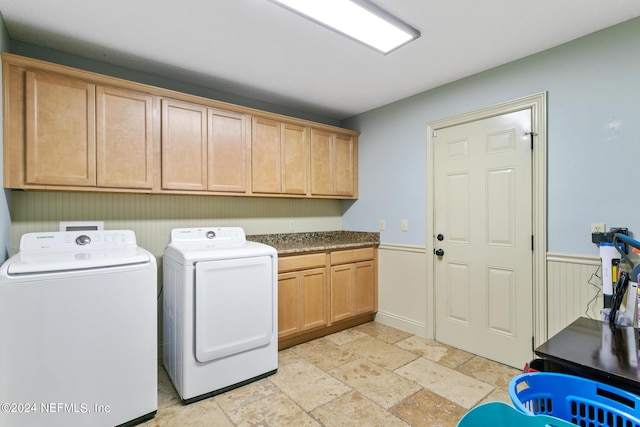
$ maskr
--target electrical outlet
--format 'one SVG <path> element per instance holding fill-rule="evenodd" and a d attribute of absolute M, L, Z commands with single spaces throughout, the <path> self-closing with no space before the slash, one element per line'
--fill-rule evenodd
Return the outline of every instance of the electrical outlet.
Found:
<path fill-rule="evenodd" d="M 386 220 L 380 220 L 379 223 L 379 229 L 380 231 L 384 231 L 386 226 L 385 221 Z"/>
<path fill-rule="evenodd" d="M 591 233 L 604 233 L 605 231 L 605 224 L 603 223 L 592 223 L 591 226 Z"/>
<path fill-rule="evenodd" d="M 408 231 L 408 220 L 404 219 L 401 222 L 401 230 L 404 231 Z"/>
<path fill-rule="evenodd" d="M 289 231 L 294 231 L 295 229 L 295 222 L 294 220 L 290 220 L 289 227 Z"/>

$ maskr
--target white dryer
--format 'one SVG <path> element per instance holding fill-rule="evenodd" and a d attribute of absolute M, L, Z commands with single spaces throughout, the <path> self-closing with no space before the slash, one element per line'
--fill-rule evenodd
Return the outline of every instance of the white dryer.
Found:
<path fill-rule="evenodd" d="M 182 400 L 188 403 L 218 394 L 275 373 L 277 369 L 277 252 L 273 247 L 255 242 L 247 241 L 243 229 L 238 227 L 182 228 L 172 230 L 163 258 L 163 364 Z"/>
<path fill-rule="evenodd" d="M 133 425 L 153 417 L 157 410 L 157 267 L 155 257 L 137 245 L 134 232 L 128 230 L 29 233 L 22 236 L 18 253 L 7 260 L 0 269 L 0 405 L 0 427 L 75 426 L 98 426 Z"/>

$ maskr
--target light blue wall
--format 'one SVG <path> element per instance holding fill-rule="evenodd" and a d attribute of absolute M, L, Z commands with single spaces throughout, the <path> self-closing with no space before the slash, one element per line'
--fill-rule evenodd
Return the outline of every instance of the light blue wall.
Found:
<path fill-rule="evenodd" d="M 11 220 L 9 210 L 10 197 L 11 193 L 9 190 L 3 190 L 0 194 L 0 261 L 4 262 L 11 252 Z M 9 47 L 9 37 L 8 37 L 2 16 L 0 14 L 0 51 L 6 51 Z M 3 124 L 1 119 L 0 122 L 0 153 L 2 152 Z M 3 162 L 0 161 L 0 183 L 3 179 Z M 0 117 L 2 117 L 2 113 L 3 103 L 0 102 Z M 2 98 L 2 89 L 0 86 L 0 98 Z"/>
<path fill-rule="evenodd" d="M 387 229 L 380 234 L 383 243 L 426 246 L 427 203 L 426 196 L 426 123 L 540 92 L 548 92 L 548 251 L 573 254 L 597 255 L 597 248 L 591 243 L 590 223 L 603 222 L 610 226 L 626 226 L 640 237 L 640 193 L 636 191 L 640 178 L 640 17 L 558 47 L 348 119 L 342 126 L 362 131 L 359 146 L 359 166 L 360 198 L 355 202 L 344 202 L 343 229 L 377 231 L 379 219 L 386 219 Z M 401 219 L 409 219 L 409 232 L 400 231 Z"/>

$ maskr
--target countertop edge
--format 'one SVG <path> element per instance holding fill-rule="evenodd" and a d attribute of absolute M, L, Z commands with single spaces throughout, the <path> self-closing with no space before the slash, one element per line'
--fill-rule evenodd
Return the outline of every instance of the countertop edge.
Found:
<path fill-rule="evenodd" d="M 247 240 L 255 241 L 261 243 L 266 244 L 275 248 L 280 256 L 311 253 L 353 249 L 371 247 L 378 247 L 380 244 L 379 233 L 373 232 L 331 231 L 327 232 L 287 233 L 256 235 L 251 235 L 247 236 Z"/>

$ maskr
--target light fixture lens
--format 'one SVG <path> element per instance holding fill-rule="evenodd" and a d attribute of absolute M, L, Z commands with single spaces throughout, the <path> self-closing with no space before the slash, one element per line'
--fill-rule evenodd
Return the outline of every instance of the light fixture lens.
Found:
<path fill-rule="evenodd" d="M 388 53 L 398 47 L 420 36 L 418 32 L 385 12 L 372 5 L 368 5 L 362 1 L 340 0 L 271 0 L 292 9 L 300 14 L 370 46 L 384 53 Z"/>

